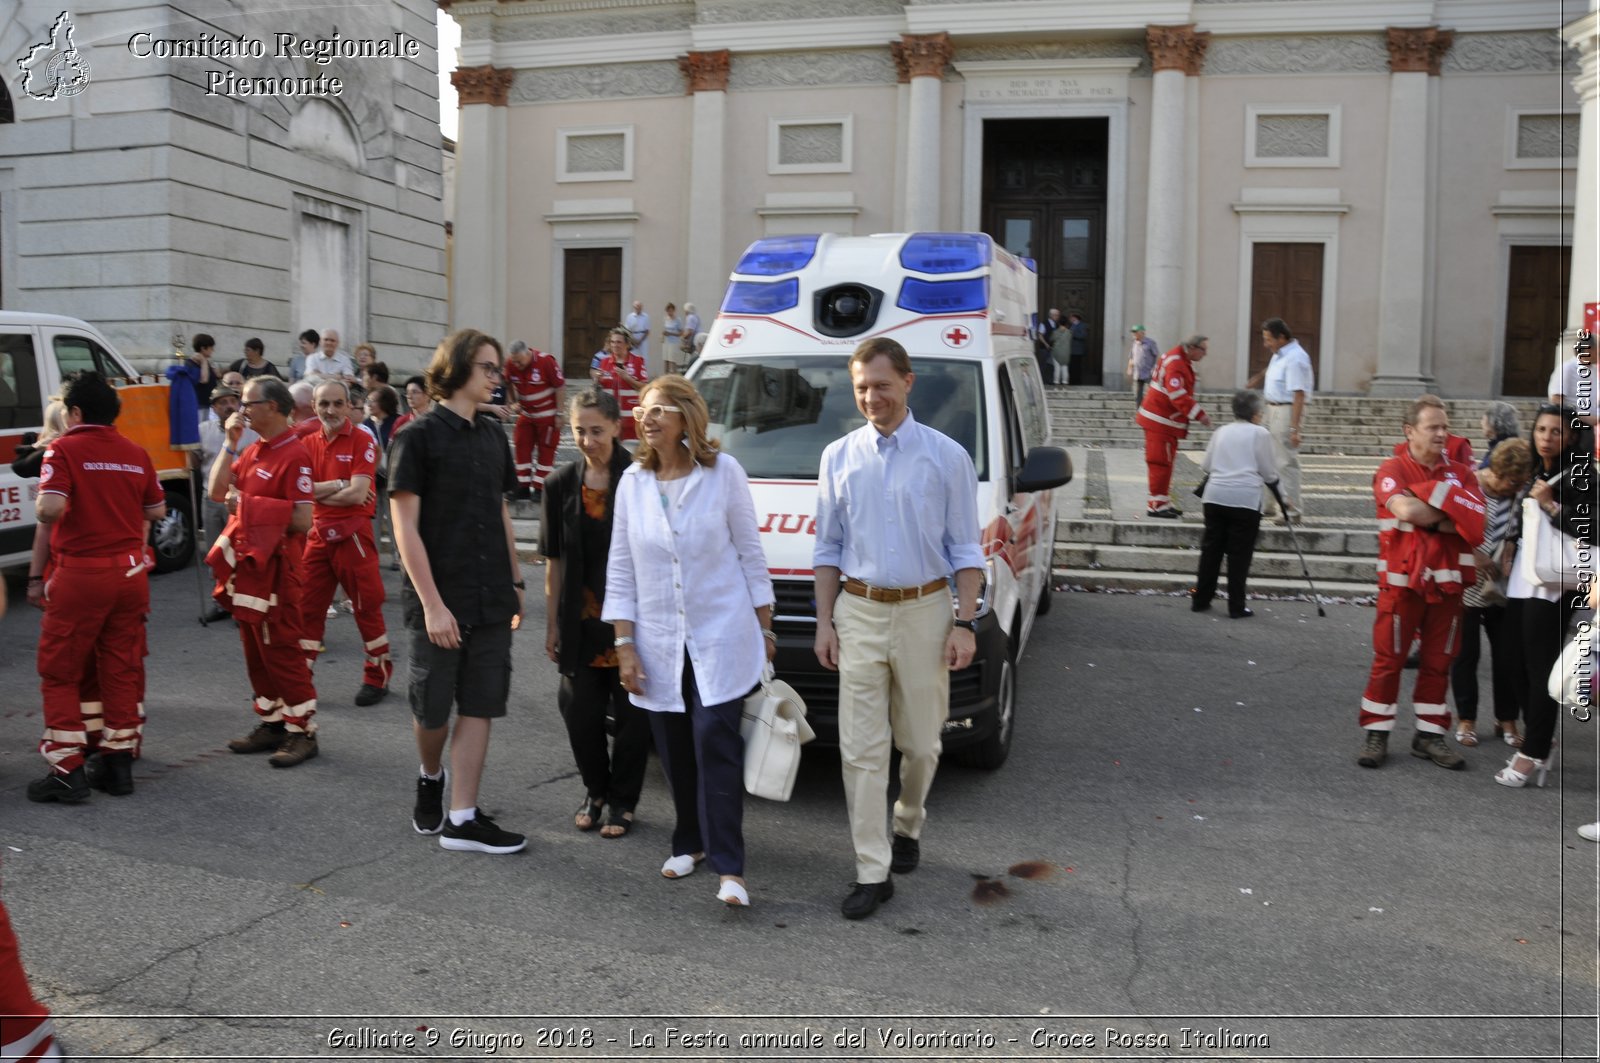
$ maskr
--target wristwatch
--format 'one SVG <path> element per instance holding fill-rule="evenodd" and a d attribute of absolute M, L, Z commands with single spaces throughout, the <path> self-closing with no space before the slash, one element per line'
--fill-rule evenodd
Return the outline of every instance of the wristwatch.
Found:
<path fill-rule="evenodd" d="M 965 629 L 975 634 L 977 629 L 977 621 L 971 619 L 967 620 L 957 619 L 953 622 L 955 627 Z"/>

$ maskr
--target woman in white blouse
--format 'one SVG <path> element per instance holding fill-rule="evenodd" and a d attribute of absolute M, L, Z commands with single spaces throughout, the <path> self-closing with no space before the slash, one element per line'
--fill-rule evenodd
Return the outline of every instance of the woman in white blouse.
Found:
<path fill-rule="evenodd" d="M 740 731 L 742 701 L 759 683 L 764 663 L 775 655 L 776 640 L 770 625 L 773 595 L 746 473 L 707 436 L 708 413 L 705 402 L 688 380 L 671 374 L 650 382 L 633 414 L 640 425 L 641 444 L 617 491 L 602 619 L 615 627 L 621 681 L 634 704 L 646 709 L 677 810 L 672 853 L 661 869 L 665 878 L 682 878 L 706 859 L 721 878 L 717 899 L 732 906 L 747 906 L 742 829 L 744 744 Z"/>
<path fill-rule="evenodd" d="M 1260 525 L 1265 485 L 1278 483 L 1279 473 L 1270 432 L 1260 424 L 1264 407 L 1260 393 L 1242 389 L 1233 395 L 1232 406 L 1236 421 L 1217 430 L 1208 442 L 1201 468 L 1206 476 L 1203 493 L 1205 527 L 1192 608 L 1195 612 L 1209 611 L 1215 593 L 1223 555 L 1228 559 L 1229 616 L 1238 619 L 1254 615 L 1245 604 L 1247 578 Z"/>

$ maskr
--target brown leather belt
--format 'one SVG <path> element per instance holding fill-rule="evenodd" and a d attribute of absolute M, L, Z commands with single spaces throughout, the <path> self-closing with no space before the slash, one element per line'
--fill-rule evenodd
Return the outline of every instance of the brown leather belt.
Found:
<path fill-rule="evenodd" d="M 878 602 L 894 603 L 917 599 L 948 588 L 947 582 L 944 578 L 937 579 L 919 587 L 901 588 L 889 588 L 873 586 L 853 577 L 847 577 L 842 587 L 847 593 Z"/>

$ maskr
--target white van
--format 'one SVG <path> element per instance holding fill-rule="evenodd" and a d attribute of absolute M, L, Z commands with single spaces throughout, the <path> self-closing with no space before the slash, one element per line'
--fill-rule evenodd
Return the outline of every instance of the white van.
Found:
<path fill-rule="evenodd" d="M 803 695 L 819 739 L 836 742 L 837 674 L 822 669 L 814 655 L 815 607 L 812 559 L 820 455 L 827 444 L 861 425 L 847 366 L 852 349 L 870 336 L 889 335 L 908 349 L 916 376 L 909 404 L 918 419 L 965 446 L 977 470 L 979 515 L 987 565 L 979 615 L 977 656 L 971 666 L 952 675 L 944 747 L 974 765 L 997 768 L 1009 754 L 1016 708 L 1016 664 L 1037 615 L 1049 610 L 1055 522 L 1051 490 L 1071 480 L 1070 460 L 1053 443 L 1045 395 L 1034 354 L 1037 278 L 1031 263 L 1011 255 L 982 233 L 916 233 L 849 237 L 832 235 L 771 237 L 752 244 L 736 267 L 700 358 L 689 373 L 709 405 L 712 436 L 747 469 L 776 596 L 777 671 Z"/>
<path fill-rule="evenodd" d="M 149 450 L 165 488 L 168 516 L 151 529 L 158 572 L 170 571 L 187 565 L 194 552 L 194 531 L 185 455 L 166 447 L 166 383 L 140 376 L 93 326 L 72 317 L 0 310 L 0 459 L 0 569 L 29 562 L 35 526 L 35 503 L 39 480 L 18 478 L 9 468 L 19 445 L 31 442 L 43 428 L 43 412 L 49 396 L 59 395 L 63 379 L 73 371 L 95 370 L 122 388 L 124 411 L 117 428 Z M 136 420 L 135 412 L 153 414 Z"/>

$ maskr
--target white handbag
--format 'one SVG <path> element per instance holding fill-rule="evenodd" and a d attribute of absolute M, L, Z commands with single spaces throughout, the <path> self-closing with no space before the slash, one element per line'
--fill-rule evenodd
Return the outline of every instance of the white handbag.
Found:
<path fill-rule="evenodd" d="M 1595 685 L 1595 663 L 1593 653 L 1593 624 L 1586 621 L 1580 623 L 1575 634 L 1566 644 L 1560 657 L 1552 668 L 1548 678 L 1547 691 L 1550 697 L 1566 709 L 1586 709 L 1593 704 Z"/>
<path fill-rule="evenodd" d="M 1522 540 L 1516 563 L 1523 579 L 1536 586 L 1558 589 L 1574 587 L 1578 581 L 1578 574 L 1584 567 L 1575 541 L 1551 522 L 1535 500 L 1530 497 L 1522 501 Z"/>
<path fill-rule="evenodd" d="M 747 792 L 754 796 L 786 802 L 791 795 L 801 758 L 801 746 L 816 736 L 805 718 L 806 709 L 803 699 L 785 682 L 776 679 L 770 663 L 763 666 L 761 687 L 746 698 L 742 709 L 741 732 L 745 742 L 744 784 Z"/>

